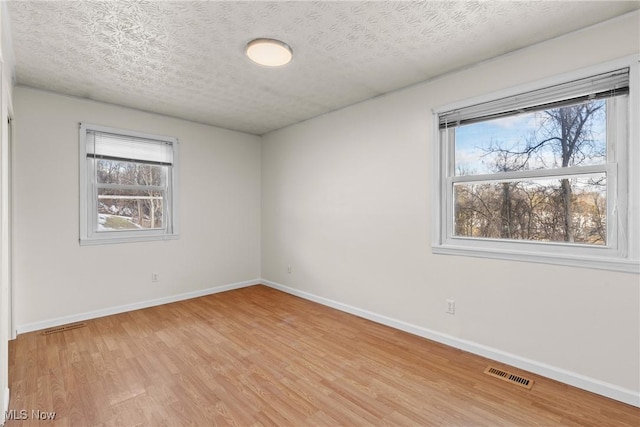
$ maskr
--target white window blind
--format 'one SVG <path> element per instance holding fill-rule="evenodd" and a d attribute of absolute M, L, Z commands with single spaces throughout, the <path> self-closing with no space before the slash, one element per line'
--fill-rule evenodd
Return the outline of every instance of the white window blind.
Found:
<path fill-rule="evenodd" d="M 622 69 L 549 87 L 483 103 L 445 112 L 439 114 L 439 128 L 444 129 L 484 121 L 496 118 L 515 115 L 530 111 L 536 111 L 559 107 L 576 103 L 582 101 L 605 98 L 629 93 L 629 68 Z"/>
<path fill-rule="evenodd" d="M 133 136 L 123 135 L 93 130 L 87 130 L 86 135 L 86 149 L 87 157 L 94 158 L 113 160 L 134 161 L 140 163 L 146 163 L 170 166 L 173 164 L 173 149 L 171 141 L 158 140 Z"/>

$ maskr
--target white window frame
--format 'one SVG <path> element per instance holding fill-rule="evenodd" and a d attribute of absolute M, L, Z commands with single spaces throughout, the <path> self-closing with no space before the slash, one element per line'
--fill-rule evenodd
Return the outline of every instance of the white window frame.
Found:
<path fill-rule="evenodd" d="M 438 254 L 457 255 L 574 266 L 636 273 L 640 273 L 640 85 L 639 56 L 635 55 L 629 57 L 471 99 L 443 106 L 433 111 L 433 125 L 432 252 Z M 615 142 L 608 141 L 608 158 L 616 160 L 603 166 L 581 167 L 581 173 L 590 168 L 595 172 L 607 170 L 607 214 L 608 240 L 606 246 L 599 247 L 573 243 L 528 241 L 454 236 L 453 182 L 466 180 L 455 176 L 452 152 L 453 141 L 448 140 L 448 136 L 441 137 L 439 116 L 448 112 L 553 86 L 629 67 L 629 94 L 626 102 L 608 102 L 608 108 L 617 108 L 616 115 L 620 118 L 614 126 L 608 121 L 608 136 L 615 132 Z M 527 172 L 505 173 L 484 176 L 488 179 L 522 179 L 527 177 Z M 572 175 L 568 167 L 566 171 L 549 170 L 548 175 L 558 176 L 563 174 Z M 541 177 L 540 171 L 531 171 L 531 177 Z M 609 185 L 610 177 L 617 176 Z"/>
<path fill-rule="evenodd" d="M 178 238 L 178 171 L 179 159 L 178 138 L 85 123 L 80 123 L 79 130 L 79 160 L 80 182 L 80 237 L 79 241 L 81 245 L 89 245 L 166 240 Z M 164 205 L 163 228 L 157 229 L 124 230 L 110 231 L 97 231 L 97 207 L 98 187 L 91 167 L 88 162 L 86 140 L 88 131 L 104 132 L 129 137 L 140 138 L 164 142 L 172 146 L 172 164 L 169 169 L 165 191 L 167 201 Z"/>

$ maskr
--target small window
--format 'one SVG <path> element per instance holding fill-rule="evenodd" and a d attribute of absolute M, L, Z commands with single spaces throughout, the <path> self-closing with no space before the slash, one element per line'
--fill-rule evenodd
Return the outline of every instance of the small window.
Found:
<path fill-rule="evenodd" d="M 85 244 L 114 243 L 177 238 L 176 219 L 177 139 L 87 124 L 80 124 L 80 197 L 81 201 L 80 243 Z"/>
<path fill-rule="evenodd" d="M 436 117 L 438 127 L 436 209 L 437 227 L 433 246 L 434 252 L 577 265 L 638 272 L 638 264 L 629 253 L 629 229 L 635 229 L 636 215 L 628 215 L 629 198 L 638 191 L 628 180 L 629 155 L 628 150 L 630 68 L 622 68 L 536 89 L 437 112 Z"/>

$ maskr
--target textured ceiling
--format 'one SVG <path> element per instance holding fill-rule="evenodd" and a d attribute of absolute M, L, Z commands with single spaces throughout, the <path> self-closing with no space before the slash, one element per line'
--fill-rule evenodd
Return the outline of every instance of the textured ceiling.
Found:
<path fill-rule="evenodd" d="M 107 1 L 10 1 L 9 10 L 18 84 L 121 105 L 256 134 L 262 134 L 429 78 L 440 74 L 575 30 L 639 8 L 640 2 L 592 1 L 505 1 L 349 2 L 304 1 L 299 2 Z M 294 61 L 283 68 L 273 69 L 252 64 L 244 55 L 244 44 L 256 37 L 278 38 L 289 44 L 294 52 Z"/>

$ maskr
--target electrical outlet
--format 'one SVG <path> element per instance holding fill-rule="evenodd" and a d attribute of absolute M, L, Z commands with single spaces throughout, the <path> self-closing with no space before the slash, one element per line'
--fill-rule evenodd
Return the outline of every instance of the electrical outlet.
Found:
<path fill-rule="evenodd" d="M 159 281 L 159 275 L 156 273 L 152 273 L 151 276 L 151 282 L 153 282 L 154 283 Z"/>
<path fill-rule="evenodd" d="M 455 313 L 455 300 L 451 299 L 446 299 L 446 307 L 445 312 L 448 314 L 454 315 Z"/>
<path fill-rule="evenodd" d="M 289 264 L 287 268 L 287 271 L 290 275 L 292 271 L 292 268 L 290 264 Z"/>

